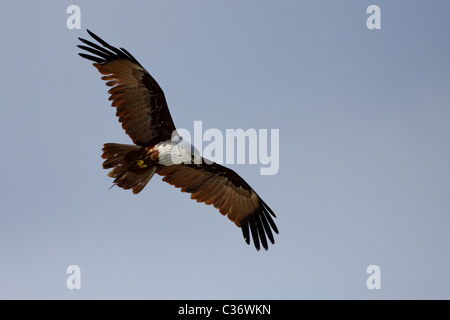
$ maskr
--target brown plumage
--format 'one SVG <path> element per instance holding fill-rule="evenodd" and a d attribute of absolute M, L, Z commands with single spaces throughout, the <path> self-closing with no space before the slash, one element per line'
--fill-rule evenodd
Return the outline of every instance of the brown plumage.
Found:
<path fill-rule="evenodd" d="M 101 46 L 90 41 L 79 38 L 85 45 L 77 46 L 91 54 L 79 53 L 82 57 L 92 61 L 110 88 L 109 93 L 113 106 L 125 132 L 129 135 L 135 145 L 108 143 L 104 145 L 102 157 L 104 159 L 103 168 L 111 170 L 108 175 L 114 178 L 114 184 L 125 189 L 131 189 L 133 193 L 139 193 L 156 173 L 162 176 L 163 180 L 186 192 L 191 194 L 191 198 L 206 204 L 211 204 L 242 229 L 245 241 L 249 244 L 251 235 L 256 249 L 260 250 L 260 243 L 267 251 L 269 241 L 274 244 L 273 231 L 278 234 L 278 230 L 272 218 L 275 214 L 247 183 L 232 170 L 202 158 L 201 163 L 186 163 L 176 164 L 169 161 L 163 156 L 178 145 L 171 139 L 178 134 L 169 111 L 163 91 L 153 78 L 127 50 L 115 48 L 88 30 L 88 32 Z"/>

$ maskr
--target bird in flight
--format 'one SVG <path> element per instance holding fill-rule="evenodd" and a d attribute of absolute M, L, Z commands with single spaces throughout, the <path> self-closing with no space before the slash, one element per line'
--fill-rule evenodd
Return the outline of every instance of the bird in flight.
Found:
<path fill-rule="evenodd" d="M 193 146 L 183 140 L 178 135 L 163 92 L 159 85 L 149 73 L 126 49 L 112 46 L 87 29 L 89 34 L 98 44 L 85 39 L 78 38 L 84 44 L 77 46 L 90 54 L 79 53 L 80 56 L 94 62 L 93 66 L 103 75 L 101 79 L 107 81 L 112 107 L 116 107 L 116 115 L 123 128 L 135 145 L 111 143 L 104 144 L 102 156 L 104 169 L 112 169 L 107 175 L 115 179 L 113 184 L 125 189 L 131 189 L 134 194 L 139 193 L 156 173 L 164 178 L 162 180 L 190 194 L 191 198 L 208 205 L 212 204 L 222 215 L 226 215 L 236 226 L 241 228 L 246 243 L 250 245 L 250 234 L 257 251 L 262 247 L 268 250 L 268 239 L 273 245 L 274 241 L 273 231 L 278 234 L 278 230 L 272 218 L 275 214 L 250 186 L 235 171 L 201 157 L 194 158 L 195 152 Z M 181 161 L 188 155 L 191 161 Z"/>

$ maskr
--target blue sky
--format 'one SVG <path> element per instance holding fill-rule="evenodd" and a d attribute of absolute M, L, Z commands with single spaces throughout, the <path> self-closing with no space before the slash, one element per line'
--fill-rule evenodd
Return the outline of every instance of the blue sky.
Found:
<path fill-rule="evenodd" d="M 0 8 L 2 115 L 0 119 L 1 166 L 0 263 L 0 298 L 5 299 L 130 299 L 449 299 L 450 187 L 450 87 L 449 2 L 438 1 L 197 1 L 58 1 L 1 1 Z M 176 126 L 192 130 L 195 120 L 201 120 L 205 129 L 280 129 L 280 165 L 277 175 L 260 175 L 260 165 L 231 165 L 275 211 L 280 232 L 267 253 L 246 245 L 239 230 L 211 206 L 200 205 L 156 176 L 139 195 L 111 186 L 112 180 L 101 167 L 101 148 L 105 142 L 130 143 L 108 101 L 107 89 L 94 67 L 78 56 L 77 37 L 88 37 L 86 27 L 113 45 L 127 48 L 163 87 Z M 366 8 L 374 3 L 381 8 L 381 30 L 366 29 Z M 81 30 L 68 30 L 66 8 L 73 3 L 81 8 Z M 67 266 L 78 265 L 81 271 L 81 290 L 67 290 Z M 376 264 L 381 269 L 381 290 L 367 289 L 367 267 Z"/>

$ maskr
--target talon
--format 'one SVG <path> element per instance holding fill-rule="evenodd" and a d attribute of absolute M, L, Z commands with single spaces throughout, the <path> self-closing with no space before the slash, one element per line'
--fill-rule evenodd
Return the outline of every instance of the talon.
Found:
<path fill-rule="evenodd" d="M 141 168 L 146 168 L 147 166 L 144 162 L 144 160 L 136 160 L 137 165 Z"/>

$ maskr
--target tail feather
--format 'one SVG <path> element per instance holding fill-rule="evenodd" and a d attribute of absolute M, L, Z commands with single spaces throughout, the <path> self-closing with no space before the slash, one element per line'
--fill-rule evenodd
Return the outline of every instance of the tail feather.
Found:
<path fill-rule="evenodd" d="M 133 145 L 110 143 L 104 144 L 102 158 L 106 160 L 103 163 L 103 168 L 106 169 L 114 168 L 108 174 L 108 176 L 115 178 L 114 184 L 124 189 L 132 189 L 132 192 L 136 194 L 140 192 L 150 180 L 153 176 L 157 168 L 156 166 L 151 166 L 141 167 L 136 164 L 138 160 L 142 159 L 146 150 L 144 148 Z"/>

